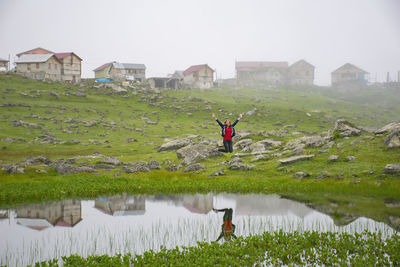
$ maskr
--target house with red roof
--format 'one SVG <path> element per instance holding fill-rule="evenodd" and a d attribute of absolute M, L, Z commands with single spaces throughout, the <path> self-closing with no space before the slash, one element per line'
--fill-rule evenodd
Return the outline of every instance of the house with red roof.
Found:
<path fill-rule="evenodd" d="M 82 70 L 81 72 L 82 59 L 73 52 L 68 52 L 58 53 L 40 47 L 26 51 L 17 54 L 18 59 L 17 59 L 16 63 L 21 63 L 21 58 L 29 59 L 37 59 L 46 57 L 45 55 L 54 55 L 55 57 L 61 65 L 59 69 L 60 74 L 54 72 L 58 69 L 54 69 L 56 65 L 53 66 L 53 70 L 51 67 L 53 63 L 47 63 L 48 68 L 41 67 L 40 70 L 41 75 L 37 75 L 38 69 L 40 68 L 36 68 L 36 74 L 32 76 L 32 68 L 28 68 L 28 66 L 25 68 L 19 68 L 19 72 L 24 75 L 29 77 L 38 79 L 49 78 L 53 80 L 59 80 L 73 82 L 80 82 Z M 30 62 L 33 63 L 42 63 L 40 62 Z M 58 74 L 55 76 L 53 75 Z"/>
<path fill-rule="evenodd" d="M 183 81 L 184 84 L 192 87 L 199 88 L 212 88 L 214 79 L 213 78 L 214 70 L 206 64 L 201 64 L 203 65 L 193 65 L 186 69 L 183 73 L 184 76 Z"/>

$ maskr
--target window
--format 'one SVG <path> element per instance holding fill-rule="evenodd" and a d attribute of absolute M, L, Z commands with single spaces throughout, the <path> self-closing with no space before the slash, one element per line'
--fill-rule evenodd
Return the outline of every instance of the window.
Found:
<path fill-rule="evenodd" d="M 57 68 L 58 64 L 55 64 L 55 70 L 57 70 Z"/>
<path fill-rule="evenodd" d="M 49 63 L 48 66 L 49 69 L 51 69 L 51 63 Z"/>
<path fill-rule="evenodd" d="M 30 64 L 28 62 L 27 67 L 27 69 L 30 70 Z"/>
<path fill-rule="evenodd" d="M 36 69 L 39 69 L 39 63 L 36 63 Z"/>

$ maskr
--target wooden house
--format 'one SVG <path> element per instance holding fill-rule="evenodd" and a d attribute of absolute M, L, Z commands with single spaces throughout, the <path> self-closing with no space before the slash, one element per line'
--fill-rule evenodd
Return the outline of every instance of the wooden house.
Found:
<path fill-rule="evenodd" d="M 56 81 L 61 81 L 62 79 L 61 74 L 62 64 L 58 58 L 53 54 L 23 54 L 15 61 L 16 65 L 16 72 L 26 77 L 37 79 L 48 79 Z"/>
<path fill-rule="evenodd" d="M 183 79 L 183 83 L 190 86 L 197 88 L 211 88 L 213 85 L 213 78 L 214 70 L 206 64 L 202 64 L 204 65 L 195 65 L 191 66 L 183 72 L 184 77 Z"/>
<path fill-rule="evenodd" d="M 4 72 L 8 71 L 9 67 L 9 60 L 4 59 L 0 58 L 0 72 Z"/>
<path fill-rule="evenodd" d="M 354 65 L 349 63 L 348 62 L 331 73 L 331 82 L 333 86 L 353 84 L 367 84 L 368 80 L 367 81 L 367 76 L 369 73 Z"/>
<path fill-rule="evenodd" d="M 288 62 L 280 62 L 258 61 L 236 61 L 235 64 L 237 82 L 240 84 L 244 84 L 248 85 L 256 83 L 265 83 L 274 85 L 287 84 L 287 76 Z"/>
<path fill-rule="evenodd" d="M 291 65 L 288 69 L 288 81 L 287 79 L 288 84 L 295 85 L 312 85 L 314 81 L 314 73 L 315 67 L 311 64 L 304 60 L 299 60 Z"/>
<path fill-rule="evenodd" d="M 119 63 L 114 61 L 115 62 L 106 63 L 93 70 L 95 73 L 95 79 L 104 78 L 111 79 L 117 81 L 130 81 L 128 80 L 145 81 L 145 72 L 146 68 L 144 64 L 124 63 Z"/>

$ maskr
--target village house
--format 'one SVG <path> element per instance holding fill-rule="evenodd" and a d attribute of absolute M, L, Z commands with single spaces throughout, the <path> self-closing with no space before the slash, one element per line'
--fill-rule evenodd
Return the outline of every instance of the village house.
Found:
<path fill-rule="evenodd" d="M 9 60 L 4 59 L 0 58 L 0 72 L 4 72 L 8 71 L 9 67 Z"/>
<path fill-rule="evenodd" d="M 16 67 L 16 72 L 21 75 L 31 78 L 36 79 L 48 79 L 56 81 L 60 81 L 62 79 L 61 74 L 62 64 L 58 58 L 53 54 L 23 54 L 15 61 Z"/>
<path fill-rule="evenodd" d="M 296 62 L 289 66 L 288 73 L 288 84 L 293 85 L 313 85 L 314 81 L 314 73 L 315 67 L 311 64 L 307 62 L 304 60 L 300 60 Z"/>
<path fill-rule="evenodd" d="M 51 54 L 55 55 L 61 64 L 61 70 L 60 68 L 61 74 L 60 79 L 56 79 L 58 80 L 67 81 L 75 83 L 76 82 L 80 82 L 81 78 L 82 70 L 82 59 L 74 53 L 72 52 L 55 53 L 49 50 L 39 47 L 34 49 L 23 52 L 16 55 L 20 58 L 25 55 L 36 55 Z M 32 77 L 32 75 L 28 74 L 26 76 Z M 23 72 L 19 73 L 24 74 Z M 22 72 L 23 70 L 20 68 Z M 36 79 L 40 79 L 39 77 Z M 51 74 L 54 75 L 54 73 Z"/>
<path fill-rule="evenodd" d="M 146 79 L 145 76 L 145 72 L 146 68 L 144 64 L 126 63 L 119 63 L 114 61 L 104 64 L 97 68 L 93 70 L 95 74 L 96 79 L 104 78 L 111 79 L 117 81 L 132 81 L 134 80 L 142 82 Z"/>
<path fill-rule="evenodd" d="M 348 62 L 331 73 L 331 80 L 332 86 L 344 85 L 357 84 L 363 85 L 367 84 L 368 81 L 367 76 L 369 73 L 352 64 L 349 63 Z"/>
<path fill-rule="evenodd" d="M 182 84 L 179 78 L 171 77 L 150 77 L 152 78 L 148 78 L 147 81 L 149 84 L 151 88 L 164 89 L 175 89 L 173 90 L 181 89 L 182 85 Z"/>
<path fill-rule="evenodd" d="M 195 65 L 191 66 L 183 72 L 184 77 L 183 80 L 183 84 L 191 86 L 197 88 L 211 88 L 213 85 L 213 78 L 214 70 L 207 65 L 208 64 L 204 64 L 202 65 Z"/>
<path fill-rule="evenodd" d="M 269 84 L 276 85 L 286 84 L 287 76 L 288 62 L 278 62 L 256 61 L 236 61 L 235 64 L 237 83 L 245 85 L 249 85 L 260 82 Z"/>

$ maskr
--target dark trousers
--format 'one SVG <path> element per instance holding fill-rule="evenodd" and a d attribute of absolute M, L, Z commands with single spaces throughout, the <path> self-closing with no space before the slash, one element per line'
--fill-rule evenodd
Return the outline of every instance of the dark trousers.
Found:
<path fill-rule="evenodd" d="M 233 208 L 232 210 L 232 208 L 227 208 L 223 209 L 218 209 L 215 211 L 220 212 L 224 212 L 223 221 L 232 221 Z"/>
<path fill-rule="evenodd" d="M 233 151 L 232 140 L 223 140 L 224 149 L 219 149 L 220 152 L 228 153 L 232 153 Z"/>

